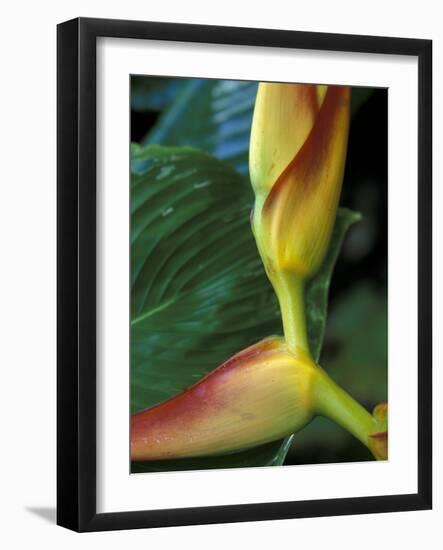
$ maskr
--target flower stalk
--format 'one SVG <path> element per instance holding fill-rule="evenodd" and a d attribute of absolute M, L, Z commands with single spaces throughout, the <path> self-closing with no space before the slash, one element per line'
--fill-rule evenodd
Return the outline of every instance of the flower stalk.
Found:
<path fill-rule="evenodd" d="M 317 366 L 316 371 L 313 394 L 314 394 L 314 407 L 317 414 L 324 416 L 334 421 L 354 436 L 370 449 L 371 435 L 378 432 L 379 425 L 376 419 L 363 407 L 331 379 L 323 369 Z"/>
<path fill-rule="evenodd" d="M 307 331 L 305 312 L 304 287 L 304 281 L 300 278 L 289 273 L 285 274 L 279 276 L 279 280 L 275 282 L 274 287 L 276 290 L 280 306 L 285 339 L 290 349 L 295 350 L 300 349 L 309 355 L 309 345 Z"/>

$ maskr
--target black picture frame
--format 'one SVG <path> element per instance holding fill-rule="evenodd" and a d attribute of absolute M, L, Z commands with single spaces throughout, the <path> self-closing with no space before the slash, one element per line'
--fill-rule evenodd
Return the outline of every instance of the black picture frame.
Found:
<path fill-rule="evenodd" d="M 58 229 L 57 354 L 57 524 L 78 532 L 311 517 L 430 509 L 432 505 L 432 255 L 432 147 L 432 44 L 430 40 L 366 36 L 149 22 L 79 18 L 58 25 L 57 130 Z M 416 494 L 220 506 L 112 513 L 96 513 L 96 171 L 96 41 L 97 37 L 108 37 L 286 48 L 415 56 L 418 60 L 418 355 L 418 490 Z"/>

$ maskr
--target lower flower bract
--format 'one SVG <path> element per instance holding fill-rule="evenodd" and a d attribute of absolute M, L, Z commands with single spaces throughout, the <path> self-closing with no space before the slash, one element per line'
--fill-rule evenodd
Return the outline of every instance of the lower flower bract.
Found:
<path fill-rule="evenodd" d="M 134 415 L 131 424 L 131 455 L 133 460 L 153 460 L 217 455 L 235 452 L 282 438 L 300 429 L 310 421 L 313 414 L 311 388 L 316 366 L 302 351 L 290 351 L 282 338 L 270 337 L 236 354 L 196 384 L 163 403 Z"/>

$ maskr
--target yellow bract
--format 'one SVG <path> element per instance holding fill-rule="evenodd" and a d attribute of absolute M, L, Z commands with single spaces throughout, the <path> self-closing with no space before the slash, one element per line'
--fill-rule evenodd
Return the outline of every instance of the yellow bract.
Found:
<path fill-rule="evenodd" d="M 315 86 L 308 86 L 296 84 L 283 84 L 259 83 L 254 112 L 251 134 L 249 160 L 251 181 L 256 194 L 267 194 L 274 184 L 279 176 L 291 161 L 306 140 L 313 126 L 318 109 L 318 98 Z"/>
<path fill-rule="evenodd" d="M 272 283 L 276 273 L 289 272 L 303 279 L 313 275 L 320 265 L 326 253 L 335 219 L 342 182 L 345 162 L 350 112 L 350 91 L 348 87 L 281 84 L 260 84 L 251 135 L 250 156 L 251 181 L 257 197 L 253 217 L 253 227 L 259 250 Z"/>

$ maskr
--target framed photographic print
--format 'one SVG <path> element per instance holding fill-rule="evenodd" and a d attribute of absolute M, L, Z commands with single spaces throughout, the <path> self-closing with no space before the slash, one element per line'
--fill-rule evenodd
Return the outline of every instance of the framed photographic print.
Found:
<path fill-rule="evenodd" d="M 58 26 L 58 524 L 79 531 L 89 531 L 428 509 L 432 504 L 431 265 L 431 69 L 432 43 L 426 40 L 78 18 Z"/>

